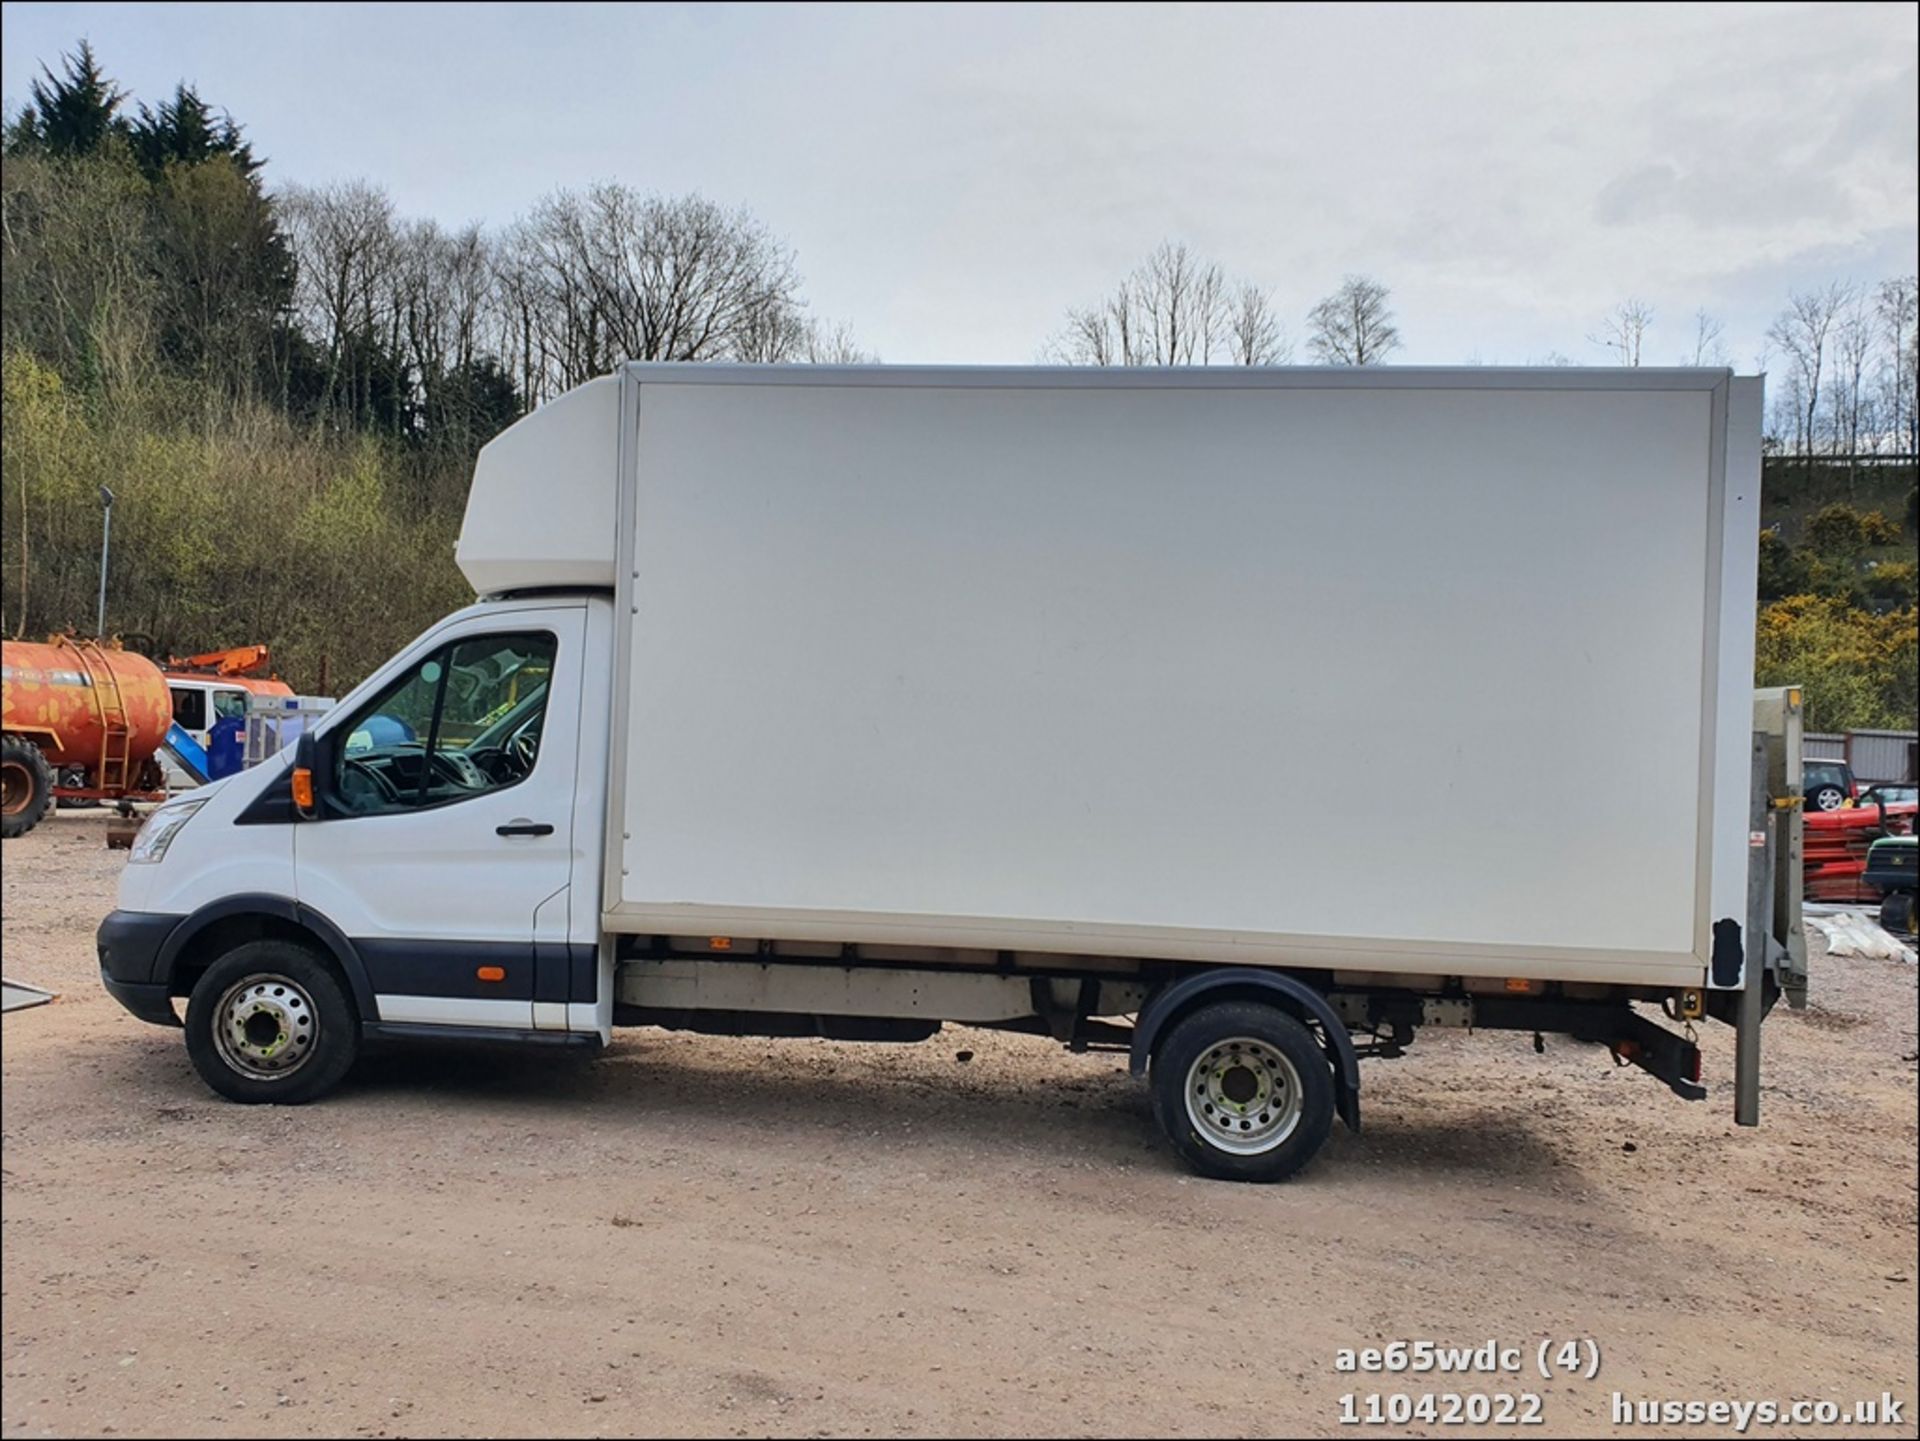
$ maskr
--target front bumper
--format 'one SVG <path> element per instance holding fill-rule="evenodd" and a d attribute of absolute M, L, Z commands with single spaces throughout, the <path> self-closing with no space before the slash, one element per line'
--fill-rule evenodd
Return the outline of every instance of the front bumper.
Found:
<path fill-rule="evenodd" d="M 166 941 L 181 921 L 181 916 L 115 910 L 102 921 L 95 938 L 103 987 L 133 1015 L 154 1024 L 180 1026 L 168 994 L 168 977 L 158 974 L 160 954 Z"/>
<path fill-rule="evenodd" d="M 127 1010 L 139 1019 L 153 1024 L 179 1027 L 183 1024 L 175 1011 L 166 984 L 128 983 L 115 980 L 103 966 L 101 970 L 101 978 L 104 989 Z"/>

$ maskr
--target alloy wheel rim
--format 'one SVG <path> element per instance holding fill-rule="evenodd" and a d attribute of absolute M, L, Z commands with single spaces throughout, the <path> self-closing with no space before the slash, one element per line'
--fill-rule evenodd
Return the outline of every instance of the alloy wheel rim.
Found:
<path fill-rule="evenodd" d="M 1232 1037 L 1209 1046 L 1190 1066 L 1185 1084 L 1185 1106 L 1194 1130 L 1212 1146 L 1236 1155 L 1259 1155 L 1278 1147 L 1299 1127 L 1304 1105 L 1300 1077 L 1292 1062 L 1271 1043 L 1251 1037 Z"/>

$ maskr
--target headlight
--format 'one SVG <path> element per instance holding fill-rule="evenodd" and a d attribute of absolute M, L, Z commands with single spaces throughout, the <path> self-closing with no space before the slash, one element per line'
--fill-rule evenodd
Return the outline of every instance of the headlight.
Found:
<path fill-rule="evenodd" d="M 166 804 L 150 814 L 137 834 L 129 855 L 129 863 L 156 863 L 162 860 L 173 839 L 195 813 L 206 803 L 203 799 Z"/>

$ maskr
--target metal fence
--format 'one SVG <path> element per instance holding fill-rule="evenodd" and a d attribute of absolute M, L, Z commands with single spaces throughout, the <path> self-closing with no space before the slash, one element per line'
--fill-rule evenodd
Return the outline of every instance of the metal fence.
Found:
<path fill-rule="evenodd" d="M 1784 449 L 1768 453 L 1764 457 L 1765 463 L 1782 465 L 1836 467 L 1879 466 L 1910 467 L 1920 463 L 1920 455 L 1901 452 L 1818 453 L 1810 455 Z"/>
<path fill-rule="evenodd" d="M 1920 731 L 1859 730 L 1845 733 L 1808 733 L 1803 738 L 1803 757 L 1810 759 L 1845 760 L 1849 765 L 1862 783 L 1914 781 L 1920 773 Z"/>

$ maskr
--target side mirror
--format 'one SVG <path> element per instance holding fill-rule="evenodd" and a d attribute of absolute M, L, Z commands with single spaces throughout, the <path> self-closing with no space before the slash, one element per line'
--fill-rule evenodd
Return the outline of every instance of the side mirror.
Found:
<path fill-rule="evenodd" d="M 318 746 L 311 731 L 303 731 L 296 742 L 293 767 L 290 778 L 292 802 L 297 818 L 304 820 L 317 819 L 319 814 L 317 799 Z"/>

